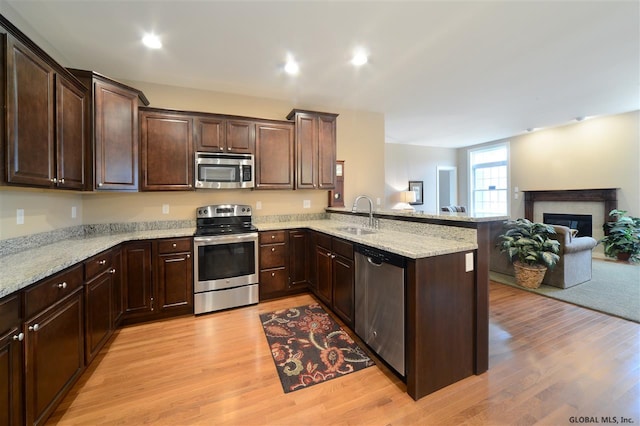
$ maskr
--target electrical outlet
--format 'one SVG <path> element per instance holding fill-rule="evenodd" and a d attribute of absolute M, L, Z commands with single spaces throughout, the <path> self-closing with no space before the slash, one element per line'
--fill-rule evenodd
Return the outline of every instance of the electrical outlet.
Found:
<path fill-rule="evenodd" d="M 474 270 L 474 257 L 473 252 L 468 252 L 470 253 L 465 253 L 465 272 L 470 272 Z"/>
<path fill-rule="evenodd" d="M 256 210 L 261 210 L 262 208 L 262 202 L 260 201 L 256 201 L 256 207 L 255 205 Z"/>
<path fill-rule="evenodd" d="M 77 218 L 77 208 L 76 206 L 72 206 L 71 209 L 71 218 L 73 219 Z"/>
<path fill-rule="evenodd" d="M 303 200 L 303 208 L 307 209 L 311 207 L 311 201 L 309 200 Z"/>
<path fill-rule="evenodd" d="M 376 198 L 376 203 L 379 207 L 381 204 L 381 198 L 377 197 L 379 198 Z"/>
<path fill-rule="evenodd" d="M 169 204 L 163 204 L 162 207 L 162 214 L 169 214 Z"/>
<path fill-rule="evenodd" d="M 24 224 L 24 209 L 17 209 L 16 216 L 16 223 L 19 225 Z"/>

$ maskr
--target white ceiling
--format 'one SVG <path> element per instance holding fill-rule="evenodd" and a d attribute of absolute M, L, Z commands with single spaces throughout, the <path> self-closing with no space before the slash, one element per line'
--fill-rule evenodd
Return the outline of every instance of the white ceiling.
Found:
<path fill-rule="evenodd" d="M 93 70 L 117 78 L 288 100 L 294 108 L 315 105 L 382 112 L 385 116 L 386 141 L 444 147 L 466 146 L 522 134 L 524 129 L 560 125 L 578 116 L 607 115 L 640 109 L 640 2 L 636 1 L 356 1 L 208 1 L 3 0 L 63 56 L 69 66 Z M 360 45 L 370 52 L 370 63 L 357 70 L 348 63 L 353 50 Z M 146 30 L 160 34 L 164 49 L 150 52 L 139 41 Z M 283 73 L 282 66 L 288 52 L 300 62 L 300 74 L 294 78 Z"/>

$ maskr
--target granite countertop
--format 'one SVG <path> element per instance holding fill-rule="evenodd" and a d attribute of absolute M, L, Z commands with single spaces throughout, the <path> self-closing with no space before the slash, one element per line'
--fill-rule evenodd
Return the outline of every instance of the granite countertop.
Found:
<path fill-rule="evenodd" d="M 80 237 L 67 239 L 6 256 L 0 257 L 0 298 L 19 290 L 89 258 L 105 250 L 127 241 L 193 236 L 195 228 L 183 228 L 116 233 L 90 237 Z M 422 235 L 385 229 L 381 229 L 372 234 L 355 235 L 338 228 L 363 227 L 336 220 L 320 220 L 253 223 L 260 231 L 305 228 L 321 232 L 357 243 L 384 250 L 414 259 L 477 249 L 477 244 L 457 239 Z"/>
<path fill-rule="evenodd" d="M 466 212 L 433 212 L 402 210 L 374 210 L 373 213 L 375 217 L 390 217 L 418 219 L 431 219 L 456 222 L 462 222 L 479 223 L 505 220 L 509 219 L 509 216 L 503 216 L 476 214 L 472 215 Z M 330 213 L 352 213 L 351 208 L 327 208 L 326 211 Z M 367 213 L 364 210 L 358 209 L 359 214 Z"/>

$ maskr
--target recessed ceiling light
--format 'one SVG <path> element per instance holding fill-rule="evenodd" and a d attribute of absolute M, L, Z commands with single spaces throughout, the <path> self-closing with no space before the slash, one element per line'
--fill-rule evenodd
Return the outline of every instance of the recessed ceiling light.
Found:
<path fill-rule="evenodd" d="M 367 63 L 368 61 L 368 57 L 366 53 L 364 51 L 360 50 L 355 53 L 351 60 L 352 65 L 356 66 L 357 67 L 361 66 Z"/>
<path fill-rule="evenodd" d="M 291 57 L 289 57 L 286 62 L 284 68 L 284 69 L 287 74 L 294 75 L 298 74 L 299 70 L 299 66 L 297 62 Z"/>
<path fill-rule="evenodd" d="M 152 49 L 158 49 L 162 47 L 162 44 L 158 36 L 152 33 L 147 33 L 149 34 L 145 34 L 142 40 L 143 44 L 148 47 Z"/>

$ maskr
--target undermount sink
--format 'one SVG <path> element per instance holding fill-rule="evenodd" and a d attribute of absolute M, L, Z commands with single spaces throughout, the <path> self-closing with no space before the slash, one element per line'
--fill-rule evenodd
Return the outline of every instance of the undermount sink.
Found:
<path fill-rule="evenodd" d="M 356 227 L 350 226 L 344 226 L 346 227 L 341 227 L 335 228 L 340 231 L 345 232 L 356 235 L 364 235 L 373 234 L 377 232 L 376 230 Z"/>

